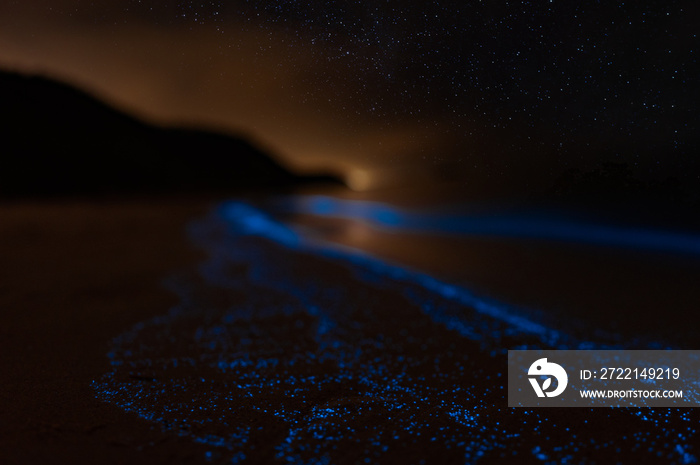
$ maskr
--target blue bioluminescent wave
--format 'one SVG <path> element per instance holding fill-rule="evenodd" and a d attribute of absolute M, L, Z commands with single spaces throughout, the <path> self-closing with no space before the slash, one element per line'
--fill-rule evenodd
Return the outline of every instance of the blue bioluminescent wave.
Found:
<path fill-rule="evenodd" d="M 698 418 L 692 410 L 611 409 L 582 416 L 558 409 L 508 409 L 505 396 L 506 348 L 609 348 L 621 343 L 617 339 L 546 323 L 539 313 L 478 296 L 470 290 L 394 264 L 390 264 L 356 250 L 320 241 L 274 219 L 261 209 L 236 200 L 221 204 L 206 218 L 191 225 L 191 238 L 210 255 L 198 270 L 169 282 L 181 303 L 165 315 L 138 324 L 114 340 L 109 356 L 113 370 L 94 383 L 96 396 L 160 425 L 167 432 L 184 436 L 209 447 L 205 459 L 219 462 L 340 463 L 430 463 L 436 456 L 446 463 L 499 462 L 509 460 L 565 463 L 639 461 L 651 455 L 670 464 L 695 462 Z"/>
<path fill-rule="evenodd" d="M 365 224 L 390 232 L 443 234 L 447 235 L 518 238 L 581 243 L 603 246 L 696 255 L 700 255 L 700 234 L 695 234 L 636 227 L 627 227 L 589 223 L 571 219 L 565 219 L 535 211 L 506 212 L 485 214 L 457 214 L 453 211 L 442 212 L 414 211 L 403 209 L 379 202 L 340 199 L 326 196 L 296 196 L 277 202 L 278 207 L 288 212 L 343 219 L 361 220 Z"/>

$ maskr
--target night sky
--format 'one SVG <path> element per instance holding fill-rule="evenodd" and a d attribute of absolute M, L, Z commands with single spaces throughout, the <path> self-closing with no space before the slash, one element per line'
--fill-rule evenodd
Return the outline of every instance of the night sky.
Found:
<path fill-rule="evenodd" d="M 372 187 L 384 176 L 417 177 L 448 171 L 460 179 L 496 180 L 516 176 L 545 179 L 573 167 L 588 169 L 603 161 L 625 162 L 650 177 L 695 173 L 698 120 L 697 9 L 695 2 L 657 1 L 470 1 L 318 1 L 302 2 L 233 0 L 226 2 L 32 0 L 0 3 L 0 66 L 45 74 L 73 82 L 120 107 L 154 121 L 171 124 L 193 124 L 248 134 L 297 168 L 330 167 L 349 171 L 360 187 Z"/>

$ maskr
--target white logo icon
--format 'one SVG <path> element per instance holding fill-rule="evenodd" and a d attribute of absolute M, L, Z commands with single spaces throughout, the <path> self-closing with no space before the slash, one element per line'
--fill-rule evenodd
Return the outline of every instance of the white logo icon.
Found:
<path fill-rule="evenodd" d="M 530 367 L 528 371 L 528 376 L 536 376 L 528 378 L 538 397 L 555 397 L 561 394 L 566 388 L 568 381 L 568 376 L 565 370 L 559 364 L 547 362 L 547 358 L 543 358 L 534 362 Z M 552 377 L 557 380 L 557 387 L 552 391 L 546 391 L 552 386 Z M 539 376 L 548 376 L 540 387 L 539 380 Z"/>

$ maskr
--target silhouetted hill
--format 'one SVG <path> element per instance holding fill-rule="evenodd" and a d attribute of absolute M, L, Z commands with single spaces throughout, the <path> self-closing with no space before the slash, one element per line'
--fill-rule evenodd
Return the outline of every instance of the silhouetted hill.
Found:
<path fill-rule="evenodd" d="M 271 187 L 312 180 L 334 180 L 322 177 L 314 178 L 296 176 L 244 140 L 210 132 L 180 129 L 164 129 L 148 125 L 115 110 L 83 92 L 69 86 L 40 77 L 28 77 L 0 71 L 0 196 L 10 197 L 97 194 L 220 191 L 250 187 Z"/>

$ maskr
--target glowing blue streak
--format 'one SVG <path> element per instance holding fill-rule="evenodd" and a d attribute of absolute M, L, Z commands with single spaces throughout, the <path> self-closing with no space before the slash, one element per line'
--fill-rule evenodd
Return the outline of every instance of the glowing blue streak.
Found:
<path fill-rule="evenodd" d="M 323 256 L 348 262 L 371 273 L 370 280 L 382 276 L 388 277 L 395 282 L 411 282 L 452 301 L 507 324 L 516 332 L 536 335 L 542 343 L 559 349 L 572 348 L 586 349 L 595 348 L 609 348 L 614 346 L 574 340 L 558 331 L 536 322 L 522 315 L 525 311 L 514 306 L 492 299 L 476 295 L 468 289 L 443 282 L 423 273 L 385 262 L 367 254 L 361 250 L 317 239 L 312 240 L 298 234 L 291 228 L 274 220 L 259 210 L 238 201 L 225 202 L 219 207 L 218 212 L 235 232 L 263 237 L 293 249 L 309 251 Z M 470 339 L 477 339 L 484 335 L 475 335 L 471 326 L 461 318 L 432 308 L 430 300 L 421 300 L 417 295 L 409 294 L 407 296 L 419 304 L 432 319 Z"/>
<path fill-rule="evenodd" d="M 538 212 L 503 213 L 499 214 L 463 215 L 408 211 L 378 202 L 337 199 L 325 196 L 290 197 L 279 204 L 284 211 L 332 218 L 358 220 L 370 226 L 390 232 L 415 233 L 532 239 L 592 244 L 602 246 L 637 249 L 685 254 L 700 255 L 700 235 L 686 233 L 587 223 L 547 217 Z"/>

